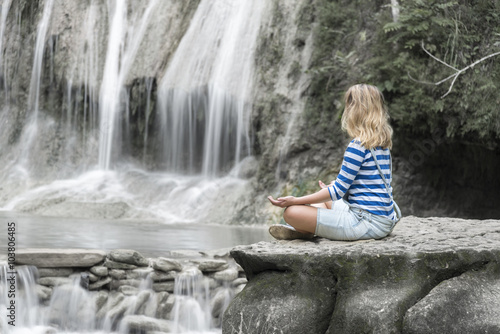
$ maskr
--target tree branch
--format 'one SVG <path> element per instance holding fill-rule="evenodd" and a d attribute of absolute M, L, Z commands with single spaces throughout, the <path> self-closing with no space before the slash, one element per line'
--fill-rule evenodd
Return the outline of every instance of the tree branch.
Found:
<path fill-rule="evenodd" d="M 491 54 L 484 57 L 465 67 L 460 70 L 450 65 L 438 58 L 433 55 L 427 50 L 426 50 L 424 46 L 424 42 L 422 40 L 421 45 L 423 51 L 427 53 L 431 57 L 435 60 L 454 70 L 455 73 L 445 78 L 438 82 L 434 83 L 422 81 L 417 80 L 411 77 L 408 72 L 408 77 L 412 80 L 416 82 L 427 84 L 435 85 L 436 86 L 441 84 L 453 78 L 453 79 L 447 92 L 440 97 L 442 98 L 446 97 L 451 91 L 456 80 L 460 74 L 480 63 L 490 58 L 495 56 L 500 55 L 500 51 Z"/>

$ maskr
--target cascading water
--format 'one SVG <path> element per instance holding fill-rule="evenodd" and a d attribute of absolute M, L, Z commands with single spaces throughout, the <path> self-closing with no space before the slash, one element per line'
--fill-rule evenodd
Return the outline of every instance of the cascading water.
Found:
<path fill-rule="evenodd" d="M 88 334 L 114 333 L 121 334 L 144 332 L 150 326 L 145 319 L 162 328 L 162 332 L 179 334 L 184 333 L 213 334 L 220 333 L 220 326 L 214 326 L 212 316 L 215 309 L 212 300 L 208 280 L 195 268 L 185 270 L 176 278 L 173 296 L 173 308 L 167 317 L 161 307 L 165 305 L 167 293 L 153 291 L 150 276 L 143 279 L 137 289 L 126 293 L 89 291 L 83 287 L 81 276 L 76 275 L 68 282 L 54 287 L 49 301 L 42 303 L 38 302 L 39 288 L 36 284 L 38 272 L 35 267 L 27 266 L 16 267 L 16 278 L 12 280 L 6 265 L 0 265 L 0 330 L 6 334 Z M 15 300 L 15 311 L 10 319 L 8 307 L 11 300 Z M 216 310 L 219 314 L 224 311 L 228 303 L 226 302 Z M 16 297 L 9 296 L 9 291 L 15 291 Z M 231 292 L 227 292 L 229 301 L 232 297 Z M 156 316 L 159 320 L 152 320 Z"/>
<path fill-rule="evenodd" d="M 0 66 L 3 84 L 0 89 L 4 95 L 0 118 L 1 205 L 3 210 L 28 212 L 40 215 L 89 218 L 124 218 L 153 219 L 174 223 L 207 220 L 206 211 L 218 197 L 224 199 L 224 216 L 232 206 L 228 198 L 244 189 L 247 182 L 234 175 L 240 161 L 252 153 L 249 120 L 252 107 L 256 43 L 266 5 L 265 0 L 208 0 L 164 1 L 90 0 L 86 2 L 58 0 L 23 2 L 3 0 L 0 21 Z M 24 310 L 16 315 L 18 326 L 13 333 L 95 333 L 126 332 L 129 324 L 118 319 L 145 314 L 155 316 L 161 311 L 153 301 L 166 297 L 153 292 L 146 281 L 137 293 L 120 300 L 109 297 L 106 305 L 98 311 L 93 308 L 100 296 L 82 289 L 77 276 L 72 284 L 55 287 L 51 299 L 46 305 L 38 303 L 38 295 L 44 292 L 33 290 L 36 271 L 28 267 L 19 267 L 17 276 L 18 306 Z M 217 332 L 209 314 L 215 309 L 204 281 L 194 273 L 187 273 L 179 279 L 179 301 L 172 324 L 176 331 Z M 6 328 L 6 271 L 2 266 L 0 289 L 1 325 Z M 232 296 L 229 289 L 220 289 L 217 313 L 221 314 Z M 26 29 L 29 18 L 34 21 L 32 30 Z"/>
<path fill-rule="evenodd" d="M 18 95 L 22 82 L 4 68 L 4 92 L 6 100 L 2 113 L 1 155 L 3 166 L 1 176 L 4 187 L 0 203 L 4 210 L 24 211 L 44 215 L 95 218 L 146 218 L 172 222 L 206 220 L 206 209 L 218 193 L 242 191 L 246 182 L 230 174 L 242 159 L 251 154 L 249 119 L 252 106 L 256 42 L 265 8 L 265 1 L 195 1 L 182 3 L 156 0 L 138 3 L 125 0 L 91 1 L 85 6 L 58 0 L 47 0 L 39 3 L 41 15 L 37 26 L 26 109 L 21 105 L 13 105 L 7 96 L 10 88 Z M 21 35 L 13 27 L 15 11 L 25 16 L 26 7 L 4 0 L 0 28 L 4 56 L 12 58 L 18 48 Z M 73 23 L 68 31 L 62 17 Z M 74 15 L 81 8 L 85 9 L 85 15 Z"/>
<path fill-rule="evenodd" d="M 168 167 L 172 170 L 194 172 L 201 170 L 204 175 L 212 176 L 227 168 L 231 164 L 250 154 L 250 142 L 248 124 L 249 111 L 251 107 L 254 51 L 265 1 L 214 1 L 204 0 L 200 4 L 191 24 L 176 52 L 159 87 L 159 107 L 161 115 L 161 132 L 164 137 L 164 158 Z M 193 53 L 194 44 L 198 51 Z"/>

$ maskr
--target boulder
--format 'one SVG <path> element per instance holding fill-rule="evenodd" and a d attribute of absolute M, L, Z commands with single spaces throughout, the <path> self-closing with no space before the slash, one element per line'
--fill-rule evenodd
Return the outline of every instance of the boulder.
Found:
<path fill-rule="evenodd" d="M 106 256 L 106 252 L 100 250 L 82 249 L 22 249 L 16 250 L 16 264 L 32 265 L 41 268 L 89 267 L 91 267 L 103 261 Z"/>
<path fill-rule="evenodd" d="M 396 227 L 390 236 L 380 240 L 346 242 L 323 239 L 263 242 L 252 245 L 236 247 L 230 254 L 244 269 L 249 282 L 233 300 L 224 314 L 223 333 L 310 333 L 467 333 L 500 332 L 500 310 L 498 298 L 500 283 L 499 267 L 500 259 L 500 222 L 493 220 L 468 220 L 448 218 L 427 218 L 405 217 Z"/>
<path fill-rule="evenodd" d="M 203 272 L 214 272 L 224 270 L 228 268 L 229 266 L 227 262 L 228 261 L 223 260 L 206 259 L 197 261 L 198 263 L 198 269 Z"/>
<path fill-rule="evenodd" d="M 437 285 L 431 292 L 409 309 L 404 318 L 403 327 L 403 333 L 431 334 L 436 333 L 467 333 L 471 334 L 490 333 L 500 333 L 500 264 L 491 262 L 481 269 L 468 271 L 461 275 L 445 281 Z"/>
<path fill-rule="evenodd" d="M 38 268 L 38 276 L 41 277 L 67 277 L 73 274 L 74 270 L 71 268 Z"/>
<path fill-rule="evenodd" d="M 181 271 L 183 267 L 182 268 L 182 264 L 179 261 L 172 259 L 162 257 L 160 257 L 153 261 L 152 267 L 155 269 L 158 270 L 165 272 L 176 271 Z"/>
<path fill-rule="evenodd" d="M 108 256 L 112 261 L 134 265 L 141 267 L 147 266 L 149 265 L 149 261 L 137 251 L 126 249 L 117 249 L 109 252 Z"/>
<path fill-rule="evenodd" d="M 100 277 L 109 275 L 108 274 L 109 270 L 107 267 L 101 266 L 95 266 L 91 268 L 90 267 L 90 272 L 95 275 Z"/>
<path fill-rule="evenodd" d="M 123 322 L 127 327 L 130 332 L 143 332 L 158 331 L 168 333 L 172 332 L 173 326 L 172 321 L 152 318 L 146 316 L 140 315 L 129 315 L 123 318 Z"/>
<path fill-rule="evenodd" d="M 229 282 L 233 281 L 238 278 L 238 272 L 236 268 L 231 267 L 221 271 L 216 272 L 213 274 L 213 278 L 217 280 L 225 282 Z"/>

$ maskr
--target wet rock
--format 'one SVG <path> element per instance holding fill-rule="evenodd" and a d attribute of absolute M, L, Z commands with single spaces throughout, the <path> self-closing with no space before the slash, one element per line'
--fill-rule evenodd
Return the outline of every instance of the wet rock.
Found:
<path fill-rule="evenodd" d="M 176 280 L 174 279 L 178 276 L 178 272 L 174 271 L 170 271 L 168 272 L 153 272 L 150 277 L 151 278 L 153 282 L 162 282 Z"/>
<path fill-rule="evenodd" d="M 218 260 L 208 259 L 206 260 L 202 260 L 198 261 L 198 269 L 203 272 L 214 272 L 224 270 L 228 268 L 229 266 L 226 260 Z"/>
<path fill-rule="evenodd" d="M 236 279 L 232 282 L 233 287 L 234 286 L 237 286 L 243 284 L 245 284 L 249 281 L 245 278 L 238 278 Z"/>
<path fill-rule="evenodd" d="M 126 272 L 125 270 L 117 269 L 112 269 L 110 270 L 109 271 L 109 276 L 116 280 L 125 279 L 126 277 Z"/>
<path fill-rule="evenodd" d="M 56 268 L 79 267 L 91 267 L 103 261 L 106 256 L 106 252 L 99 250 L 77 249 L 43 249 L 20 249 L 16 251 L 16 264 L 34 265 L 34 266 L 42 268 Z"/>
<path fill-rule="evenodd" d="M 95 275 L 100 277 L 104 276 L 108 276 L 109 270 L 107 267 L 103 266 L 95 266 L 91 268 L 90 267 L 90 272 Z"/>
<path fill-rule="evenodd" d="M 110 283 L 113 280 L 109 277 L 105 277 L 98 281 L 89 285 L 89 289 L 90 291 L 94 291 L 97 290 Z"/>
<path fill-rule="evenodd" d="M 101 290 L 94 294 L 94 305 L 96 306 L 96 310 L 97 312 L 106 304 L 108 297 L 108 292 L 106 291 Z"/>
<path fill-rule="evenodd" d="M 238 278 L 238 273 L 237 269 L 231 267 L 231 268 L 226 269 L 221 271 L 216 272 L 213 274 L 213 278 L 220 281 L 226 282 L 230 282 Z"/>
<path fill-rule="evenodd" d="M 155 260 L 154 260 L 152 265 L 154 269 L 159 270 L 164 272 L 177 271 L 181 271 L 183 267 L 182 268 L 182 264 L 178 261 L 177 260 L 160 257 Z"/>
<path fill-rule="evenodd" d="M 38 276 L 41 277 L 67 277 L 73 274 L 74 270 L 71 268 L 38 268 Z"/>
<path fill-rule="evenodd" d="M 112 261 L 134 265 L 141 267 L 147 266 L 149 265 L 149 261 L 137 251 L 126 249 L 120 249 L 109 252 L 108 256 Z M 120 269 L 119 267 L 115 269 Z"/>
<path fill-rule="evenodd" d="M 208 250 L 200 252 L 203 256 L 211 258 L 229 258 L 230 256 L 230 251 L 232 250 L 232 246 L 231 248 L 227 248 L 212 250 Z"/>
<path fill-rule="evenodd" d="M 112 290 L 116 290 L 117 289 L 121 286 L 130 286 L 138 288 L 141 285 L 142 281 L 143 280 L 131 279 L 127 279 L 123 280 L 113 280 L 110 285 L 110 287 Z"/>
<path fill-rule="evenodd" d="M 37 284 L 49 287 L 59 286 L 61 285 L 72 284 L 73 280 L 73 279 L 65 277 L 45 277 L 38 279 L 38 280 Z"/>
<path fill-rule="evenodd" d="M 168 320 L 156 319 L 141 315 L 129 315 L 123 318 L 123 322 L 131 332 L 138 331 L 136 332 L 153 331 L 158 331 L 168 333 L 172 332 L 173 326 L 172 322 Z"/>
<path fill-rule="evenodd" d="M 88 274 L 89 281 L 93 283 L 98 281 L 99 279 L 99 277 L 89 272 L 90 273 L 86 273 Z"/>
<path fill-rule="evenodd" d="M 104 266 L 110 269 L 115 269 L 130 270 L 135 269 L 138 267 L 135 265 L 125 263 L 117 262 L 107 259 L 106 260 L 103 265 Z"/>
<path fill-rule="evenodd" d="M 214 295 L 210 301 L 210 305 L 211 313 L 214 318 L 219 317 L 228 305 L 232 298 L 232 293 L 229 289 L 225 288 L 221 288 L 216 291 Z"/>
<path fill-rule="evenodd" d="M 125 285 L 118 287 L 117 291 L 122 293 L 126 296 L 130 296 L 135 295 L 138 293 L 139 289 L 136 287 Z"/>
<path fill-rule="evenodd" d="M 153 268 L 148 268 L 150 267 L 146 268 L 140 268 L 128 271 L 126 274 L 127 279 L 143 279 L 147 278 L 150 274 L 154 272 Z"/>
<path fill-rule="evenodd" d="M 37 284 L 35 290 L 36 288 L 36 294 L 39 300 L 43 302 L 50 300 L 52 293 L 52 289 L 48 287 L 41 285 Z"/>
<path fill-rule="evenodd" d="M 161 292 L 163 291 L 172 293 L 173 291 L 174 293 L 175 282 L 165 282 L 163 283 L 154 283 L 152 286 L 153 291 L 157 292 Z"/>

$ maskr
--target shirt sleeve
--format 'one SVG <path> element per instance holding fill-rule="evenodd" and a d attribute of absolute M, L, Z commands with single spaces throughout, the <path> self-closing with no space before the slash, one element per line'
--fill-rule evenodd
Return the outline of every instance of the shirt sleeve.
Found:
<path fill-rule="evenodd" d="M 366 154 L 366 150 L 360 143 L 355 141 L 351 141 L 345 151 L 341 169 L 333 185 L 329 186 L 328 189 L 330 196 L 333 201 L 341 199 L 349 189 L 357 175 L 365 158 Z"/>

